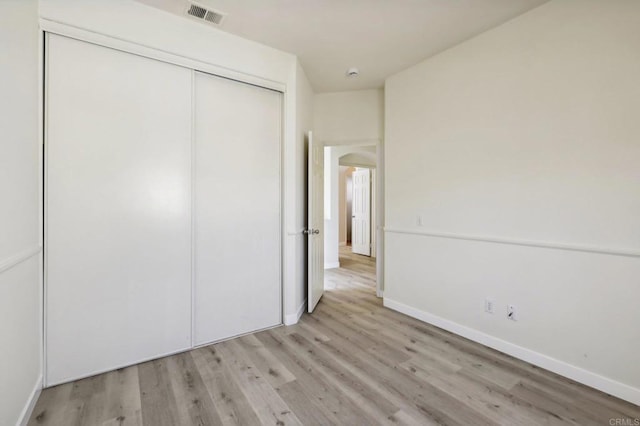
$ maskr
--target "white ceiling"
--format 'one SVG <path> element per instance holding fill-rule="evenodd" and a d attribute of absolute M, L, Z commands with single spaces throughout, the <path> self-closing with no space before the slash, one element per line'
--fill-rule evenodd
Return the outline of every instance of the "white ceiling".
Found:
<path fill-rule="evenodd" d="M 297 55 L 315 91 L 325 92 L 377 88 L 383 86 L 385 78 L 416 63 L 544 3 L 549 0 L 196 0 L 203 6 L 228 14 L 222 24 L 220 29 Z M 176 14 L 183 14 L 187 0 L 137 0 Z M 346 70 L 351 67 L 358 67 L 361 74 L 356 78 L 346 78 Z"/>

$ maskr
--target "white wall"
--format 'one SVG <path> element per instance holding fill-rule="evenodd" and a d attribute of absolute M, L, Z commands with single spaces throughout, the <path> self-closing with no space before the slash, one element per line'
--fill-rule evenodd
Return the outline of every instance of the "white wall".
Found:
<path fill-rule="evenodd" d="M 339 259 L 339 159 L 346 147 L 331 146 L 325 148 L 325 156 L 324 160 L 325 172 L 324 178 L 325 180 L 324 191 L 325 195 L 324 200 L 325 204 L 324 241 L 324 265 L 325 269 L 337 268 L 340 266 Z"/>
<path fill-rule="evenodd" d="M 284 237 L 283 242 L 284 263 L 283 267 L 285 320 L 296 313 L 295 308 L 299 298 L 299 285 L 296 281 L 299 275 L 296 264 L 301 255 L 297 232 L 302 211 L 299 186 L 295 178 L 300 172 L 301 144 L 303 140 L 299 137 L 297 129 L 297 61 L 295 56 L 218 30 L 131 0 L 116 0 L 88 2 L 84 0 L 40 0 L 40 16 L 48 22 L 59 23 L 126 41 L 150 48 L 209 64 L 220 69 L 244 74 L 248 79 L 257 78 L 286 85 L 283 140 L 284 185 Z"/>
<path fill-rule="evenodd" d="M 38 128 L 39 107 L 38 92 L 38 66 L 39 36 L 37 20 L 37 0 L 11 0 L 0 2 L 0 102 L 0 193 L 2 197 L 0 214 L 0 343 L 0 425 L 13 425 L 26 416 L 30 401 L 41 385 L 41 309 L 41 267 L 40 200 L 40 148 Z"/>
<path fill-rule="evenodd" d="M 285 319 L 286 324 L 295 323 L 306 307 L 307 293 L 307 238 L 301 231 L 307 227 L 307 181 L 307 162 L 308 142 L 307 137 L 308 131 L 313 130 L 313 90 L 299 62 L 297 62 L 296 69 L 296 159 L 295 188 L 296 194 L 296 223 L 294 231 L 296 243 L 295 248 L 295 266 L 296 270 L 295 279 L 295 296 L 291 298 L 292 304 L 285 309 L 289 313 Z"/>
<path fill-rule="evenodd" d="M 383 138 L 384 114 L 384 106 L 383 91 L 379 89 L 325 93 L 321 93 L 314 96 L 314 125 L 316 138 L 328 145 L 334 145 L 351 141 L 374 140 Z"/>
<path fill-rule="evenodd" d="M 556 0 L 389 78 L 386 83 L 386 236 L 386 303 L 453 328 L 586 383 L 640 403 L 640 317 L 638 313 L 640 257 L 518 245 L 565 246 L 598 251 L 625 251 L 640 254 L 640 121 L 637 116 L 640 109 L 640 1 Z M 505 320 L 507 303 L 516 304 L 521 318 L 516 322 Z M 494 297 L 498 311 L 493 315 L 482 312 L 486 296 Z M 467 237 L 503 242 L 469 241 Z M 456 238 L 433 237 L 442 233 Z M 420 215 L 423 226 L 416 226 Z"/>

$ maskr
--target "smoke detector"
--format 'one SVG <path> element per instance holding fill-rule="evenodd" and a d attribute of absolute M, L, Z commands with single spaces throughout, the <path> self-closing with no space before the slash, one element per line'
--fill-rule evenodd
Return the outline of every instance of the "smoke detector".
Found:
<path fill-rule="evenodd" d="M 346 73 L 347 77 L 353 78 L 359 75 L 359 71 L 358 68 L 352 67 L 353 68 L 349 68 Z"/>
<path fill-rule="evenodd" d="M 196 3 L 188 2 L 185 10 L 185 14 L 193 19 L 219 26 L 221 25 L 224 18 L 225 18 L 226 14 L 219 11 L 214 11 Z"/>

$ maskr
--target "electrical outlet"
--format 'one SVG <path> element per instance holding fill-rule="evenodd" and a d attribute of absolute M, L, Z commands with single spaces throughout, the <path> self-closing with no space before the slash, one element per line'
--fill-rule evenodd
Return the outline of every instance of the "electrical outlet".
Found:
<path fill-rule="evenodd" d="M 507 318 L 513 321 L 517 321 L 517 310 L 515 306 L 513 305 L 508 305 L 507 308 Z"/>
<path fill-rule="evenodd" d="M 491 298 L 486 298 L 485 301 L 485 312 L 493 314 L 494 312 L 494 300 Z"/>

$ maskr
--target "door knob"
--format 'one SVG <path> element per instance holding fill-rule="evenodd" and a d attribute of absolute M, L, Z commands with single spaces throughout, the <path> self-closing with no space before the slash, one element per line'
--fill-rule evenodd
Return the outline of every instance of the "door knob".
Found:
<path fill-rule="evenodd" d="M 320 230 L 318 229 L 315 229 L 311 230 L 311 233 L 314 234 L 319 234 L 320 232 Z"/>

